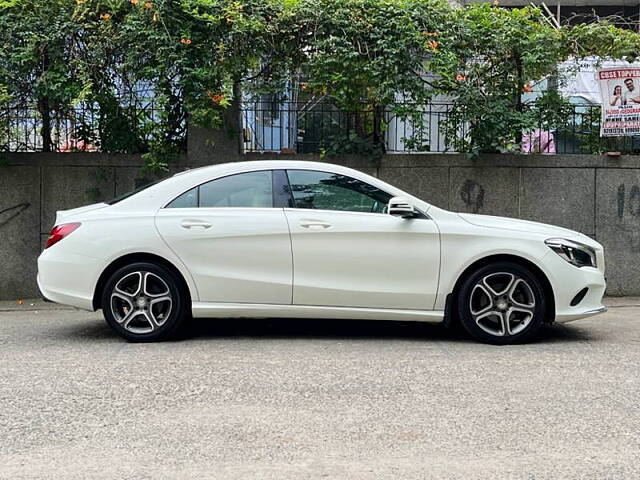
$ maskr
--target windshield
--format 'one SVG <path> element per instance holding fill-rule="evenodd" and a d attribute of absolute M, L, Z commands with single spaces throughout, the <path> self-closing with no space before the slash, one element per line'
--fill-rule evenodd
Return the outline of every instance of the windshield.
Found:
<path fill-rule="evenodd" d="M 113 205 L 142 191 L 158 183 L 163 180 L 157 180 L 152 182 L 147 183 L 131 191 L 124 194 L 118 196 L 110 200 L 105 202 L 105 203 L 109 205 Z"/>

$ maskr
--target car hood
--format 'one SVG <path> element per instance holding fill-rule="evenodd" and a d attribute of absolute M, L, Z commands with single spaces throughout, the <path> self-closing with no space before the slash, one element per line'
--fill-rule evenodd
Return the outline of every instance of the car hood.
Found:
<path fill-rule="evenodd" d="M 474 225 L 484 227 L 541 234 L 550 237 L 558 237 L 576 240 L 586 244 L 595 246 L 598 244 L 589 237 L 581 233 L 565 228 L 531 221 L 502 217 L 474 214 L 462 213 L 458 213 L 458 216 L 467 222 Z"/>

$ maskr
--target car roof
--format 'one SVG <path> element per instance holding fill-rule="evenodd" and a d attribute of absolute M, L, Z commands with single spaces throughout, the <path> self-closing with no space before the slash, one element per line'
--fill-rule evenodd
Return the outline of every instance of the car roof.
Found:
<path fill-rule="evenodd" d="M 240 161 L 204 166 L 180 172 L 116 204 L 120 208 L 131 208 L 134 204 L 136 209 L 149 209 L 156 210 L 163 207 L 176 197 L 196 186 L 214 179 L 239 173 L 262 170 L 289 169 L 320 170 L 350 176 L 382 189 L 395 196 L 404 196 L 412 198 L 428 206 L 425 202 L 397 188 L 361 171 L 340 165 L 323 162 L 298 160 L 253 160 L 251 161 Z"/>
<path fill-rule="evenodd" d="M 174 176 L 182 175 L 191 172 L 216 172 L 231 169 L 235 171 L 261 169 L 289 169 L 293 168 L 316 169 L 329 169 L 333 170 L 337 168 L 342 169 L 347 169 L 353 172 L 353 169 L 337 164 L 323 162 L 299 160 L 253 160 L 247 161 L 230 162 L 218 164 L 208 165 L 186 170 L 175 174 Z"/>
<path fill-rule="evenodd" d="M 251 161 L 242 161 L 211 165 L 196 168 L 177 173 L 173 178 L 182 183 L 188 181 L 203 182 L 224 176 L 239 173 L 260 170 L 295 169 L 316 170 L 342 174 L 363 180 L 363 181 L 376 183 L 377 179 L 361 171 L 340 165 L 323 162 L 296 160 L 253 160 Z"/>

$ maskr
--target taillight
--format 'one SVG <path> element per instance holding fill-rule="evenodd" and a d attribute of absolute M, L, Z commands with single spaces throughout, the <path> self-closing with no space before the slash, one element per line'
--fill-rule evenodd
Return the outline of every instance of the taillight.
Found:
<path fill-rule="evenodd" d="M 47 240 L 45 245 L 45 249 L 46 249 L 57 243 L 61 240 L 80 227 L 81 223 L 76 222 L 72 223 L 58 225 L 53 227 Z"/>

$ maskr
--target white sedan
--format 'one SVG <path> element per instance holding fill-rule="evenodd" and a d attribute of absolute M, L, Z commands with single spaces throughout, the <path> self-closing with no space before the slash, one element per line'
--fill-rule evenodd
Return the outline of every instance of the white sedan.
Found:
<path fill-rule="evenodd" d="M 521 220 L 450 212 L 431 205 L 376 178 L 348 168 L 330 164 L 295 161 L 256 161 L 222 164 L 187 171 L 112 201 L 60 212 L 38 262 L 38 284 L 45 299 L 93 311 L 101 308 L 107 322 L 118 334 L 131 341 L 153 341 L 171 337 L 190 317 L 273 317 L 371 319 L 461 323 L 473 338 L 498 345 L 529 340 L 544 322 L 566 322 L 606 311 L 601 301 L 605 290 L 603 246 L 585 235 L 562 228 Z"/>

